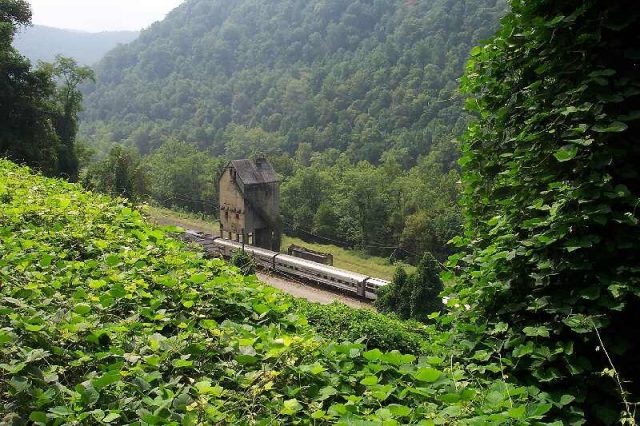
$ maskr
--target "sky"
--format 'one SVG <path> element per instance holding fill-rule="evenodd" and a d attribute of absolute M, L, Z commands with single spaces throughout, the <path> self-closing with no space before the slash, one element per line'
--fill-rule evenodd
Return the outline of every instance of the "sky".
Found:
<path fill-rule="evenodd" d="M 33 24 L 67 29 L 80 30 L 92 32 L 123 30 L 139 30 L 147 27 L 154 22 L 163 19 L 167 14 L 184 0 L 29 0 L 33 14 Z"/>

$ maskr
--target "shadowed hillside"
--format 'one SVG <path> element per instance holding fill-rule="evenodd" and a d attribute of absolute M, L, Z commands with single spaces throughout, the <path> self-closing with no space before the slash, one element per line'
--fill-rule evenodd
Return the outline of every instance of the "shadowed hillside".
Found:
<path fill-rule="evenodd" d="M 349 153 L 350 159 L 378 162 L 383 152 L 394 149 L 409 167 L 419 155 L 428 153 L 432 145 L 460 134 L 466 123 L 456 85 L 471 47 L 494 31 L 505 8 L 503 0 L 460 1 L 456 0 L 407 1 L 355 0 L 308 1 L 222 0 L 189 0 L 140 35 L 139 40 L 110 52 L 97 66 L 97 85 L 86 90 L 85 133 L 96 139 L 126 141 L 144 153 L 154 150 L 166 135 L 210 149 L 213 154 L 239 158 L 259 152 L 265 153 L 294 152 L 300 142 L 310 143 L 314 152 L 335 148 Z"/>
<path fill-rule="evenodd" d="M 14 42 L 14 47 L 31 60 L 34 64 L 40 60 L 49 62 L 53 61 L 58 54 L 76 59 L 81 65 L 93 65 L 102 58 L 104 54 L 118 45 L 133 41 L 138 35 L 138 31 L 110 31 L 93 33 L 55 28 L 36 25 L 27 28 L 18 33 Z"/>

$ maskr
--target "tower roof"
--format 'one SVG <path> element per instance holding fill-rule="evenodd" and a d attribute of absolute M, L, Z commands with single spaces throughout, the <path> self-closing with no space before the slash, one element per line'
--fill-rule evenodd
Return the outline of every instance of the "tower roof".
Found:
<path fill-rule="evenodd" d="M 235 169 L 238 177 L 244 185 L 253 185 L 269 183 L 275 183 L 279 182 L 278 176 L 273 168 L 267 160 L 263 158 L 259 158 L 254 161 L 248 159 L 234 160 L 228 164 Z"/>

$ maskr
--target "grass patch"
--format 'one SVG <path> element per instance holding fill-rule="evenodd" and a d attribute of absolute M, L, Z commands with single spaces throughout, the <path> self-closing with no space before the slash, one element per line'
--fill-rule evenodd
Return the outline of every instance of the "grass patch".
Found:
<path fill-rule="evenodd" d="M 337 246 L 331 245 L 312 243 L 308 242 L 296 237 L 284 236 L 282 247 L 284 252 L 290 244 L 294 244 L 318 251 L 332 254 L 334 258 L 334 267 L 389 280 L 392 278 L 395 270 L 398 265 L 403 266 L 407 272 L 411 272 L 415 271 L 415 267 L 404 263 L 391 264 L 388 259 L 381 257 L 371 256 L 359 251 L 345 249 Z"/>
<path fill-rule="evenodd" d="M 214 217 L 196 213 L 182 211 L 178 211 L 166 208 L 145 204 L 141 206 L 142 212 L 153 222 L 159 225 L 176 225 L 186 229 L 191 229 L 219 236 L 219 221 Z"/>

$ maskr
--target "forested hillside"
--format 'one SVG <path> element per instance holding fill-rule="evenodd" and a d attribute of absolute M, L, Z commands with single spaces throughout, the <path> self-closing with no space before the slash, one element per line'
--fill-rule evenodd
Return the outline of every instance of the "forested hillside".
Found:
<path fill-rule="evenodd" d="M 93 73 L 68 59 L 35 69 L 10 46 L 17 27 L 30 23 L 30 10 L 26 0 L 2 0 L 0 8 L 0 154 L 14 161 L 0 159 L 0 424 L 243 424 L 596 425 L 637 425 L 640 405 L 640 266 L 640 24 L 640 5 L 637 1 L 513 0 L 495 35 L 471 49 L 461 86 L 472 119 L 462 139 L 461 174 L 447 162 L 456 145 L 438 143 L 409 170 L 391 148 L 378 164 L 354 160 L 351 144 L 319 152 L 313 141 L 300 143 L 294 154 L 270 155 L 283 177 L 283 206 L 301 226 L 334 232 L 356 241 L 365 232 L 414 229 L 406 236 L 431 237 L 453 227 L 433 227 L 461 188 L 465 231 L 455 239 L 460 251 L 443 266 L 427 253 L 412 276 L 400 272 L 381 297 L 384 308 L 408 318 L 418 312 L 423 324 L 333 305 L 328 307 L 297 301 L 172 238 L 166 231 L 148 225 L 132 201 L 85 191 L 80 185 L 42 176 L 47 173 L 74 180 L 73 165 L 77 165 L 76 118 L 82 98 L 76 87 Z M 200 210 L 215 196 L 213 177 L 225 159 L 186 141 L 159 138 L 161 148 L 142 155 L 119 144 L 80 175 L 84 185 L 129 197 L 150 196 Z M 287 131 L 232 125 L 242 141 L 296 141 Z M 238 2 L 228 13 L 252 13 Z M 313 3 L 318 20 L 328 3 Z M 172 16 L 176 17 L 201 3 L 193 1 Z M 400 11 L 418 5 L 417 0 L 397 5 Z M 37 173 L 14 162 L 30 164 Z M 360 242 L 371 245 L 372 235 Z"/>
<path fill-rule="evenodd" d="M 348 152 L 351 160 L 379 161 L 383 152 L 392 149 L 406 167 L 414 164 L 419 155 L 428 153 L 432 145 L 460 134 L 465 125 L 456 83 L 472 45 L 491 34 L 506 6 L 502 0 L 440 0 L 418 1 L 396 0 L 297 0 L 275 1 L 253 0 L 189 0 L 145 32 L 134 42 L 111 51 L 97 67 L 97 85 L 86 89 L 85 133 L 95 139 L 129 143 L 145 154 L 163 142 L 162 136 L 171 135 L 182 141 L 194 143 L 216 155 L 238 158 L 257 153 L 294 152 L 301 142 L 310 143 L 313 152 L 333 148 Z"/>
<path fill-rule="evenodd" d="M 13 44 L 15 48 L 29 59 L 34 64 L 40 61 L 52 62 L 58 54 L 73 58 L 79 63 L 85 65 L 92 65 L 96 63 L 109 51 L 121 43 L 127 43 L 135 39 L 140 34 L 136 31 L 109 31 L 93 33 L 35 25 L 31 27 L 23 28 L 16 36 Z"/>
<path fill-rule="evenodd" d="M 114 49 L 97 67 L 96 84 L 86 88 L 83 135 L 105 160 L 91 168 L 86 176 L 89 187 L 118 194 L 148 196 L 164 206 L 217 214 L 216 179 L 225 160 L 266 154 L 283 178 L 283 215 L 287 231 L 307 238 L 365 249 L 371 253 L 419 260 L 425 250 L 444 260 L 449 253 L 446 242 L 461 231 L 462 221 L 457 204 L 459 174 L 457 170 L 458 145 L 454 142 L 468 122 L 457 87 L 469 51 L 479 40 L 490 35 L 506 8 L 503 0 L 464 1 L 442 0 L 422 1 L 339 1 L 189 0 L 145 32 L 134 43 Z M 107 156 L 114 142 L 126 145 L 134 151 L 118 149 Z M 118 173 L 125 185 L 114 185 Z"/>

